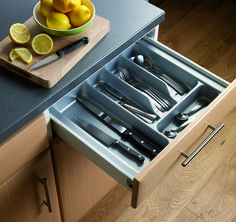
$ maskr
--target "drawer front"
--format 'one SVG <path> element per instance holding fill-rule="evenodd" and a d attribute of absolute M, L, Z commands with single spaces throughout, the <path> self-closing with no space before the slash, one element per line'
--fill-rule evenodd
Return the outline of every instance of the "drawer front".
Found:
<path fill-rule="evenodd" d="M 49 146 L 47 134 L 47 129 L 44 114 L 40 114 L 40 115 L 4 142 L 0 144 L 0 163 L 1 161 L 0 170 L 0 184 L 2 183 L 11 176 L 19 170 L 30 161 L 35 157 L 42 151 Z"/>
<path fill-rule="evenodd" d="M 184 206 L 198 191 L 203 184 L 206 183 L 217 168 L 221 165 L 224 160 L 226 163 L 229 156 L 233 152 L 235 140 L 235 128 L 236 124 L 235 120 L 236 114 L 235 109 L 236 105 L 234 101 L 236 90 L 236 81 L 234 81 L 220 96 L 215 99 L 203 113 L 198 116 L 196 120 L 191 124 L 171 143 L 141 172 L 134 179 L 133 189 L 132 206 L 135 207 L 141 204 L 142 201 L 150 195 L 150 190 L 158 189 L 162 190 L 164 185 L 171 193 L 174 185 L 175 193 L 170 194 L 166 194 L 166 200 L 169 204 L 182 196 L 182 205 L 179 203 L 180 208 Z M 198 148 L 202 148 L 185 167 L 184 165 L 187 158 L 184 153 L 189 155 L 193 154 Z M 156 200 L 160 200 L 160 206 L 162 201 L 156 195 Z"/>
<path fill-rule="evenodd" d="M 196 118 L 206 107 L 210 103 L 223 91 L 228 84 L 224 81 L 161 44 L 148 38 L 144 38 L 129 48 L 76 88 L 50 108 L 50 113 L 53 131 L 124 186 L 133 192 L 133 203 L 137 202 L 139 197 L 139 192 L 146 183 L 140 183 L 137 176 L 149 174 L 150 168 L 155 162 L 158 169 L 159 160 L 161 156 L 166 154 L 166 150 L 172 149 L 173 141 L 177 141 L 183 130 L 181 130 L 176 134 L 180 134 L 175 139 L 168 134 L 168 130 L 179 128 L 188 124 L 192 125 Z M 120 133 L 109 126 L 104 120 L 106 115 L 119 122 L 117 123 L 122 125 L 136 133 L 156 147 L 160 152 L 155 158 L 147 152 L 140 148 L 139 144 L 131 142 Z M 178 92 L 170 83 L 157 75 L 153 70 L 135 63 L 133 58 L 141 53 L 150 59 L 156 70 L 160 71 L 171 78 L 175 81 L 186 86 L 187 90 L 183 93 Z M 128 155 L 120 149 L 116 147 L 111 143 L 104 143 L 104 136 L 98 135 L 97 131 L 103 131 L 111 137 L 122 142 L 131 149 L 143 156 L 144 161 L 140 162 Z M 123 72 L 126 68 L 141 85 L 139 87 L 121 79 L 117 73 L 121 71 Z M 187 113 L 196 108 L 200 101 L 206 101 L 205 105 L 201 105 L 199 110 L 191 113 L 189 121 L 183 123 L 176 119 L 176 115 L 183 112 Z M 149 114 L 155 115 L 155 119 L 150 120 L 131 109 L 126 104 L 127 100 L 129 105 L 135 106 Z M 145 92 L 140 89 L 144 85 L 149 87 L 157 93 L 161 100 L 155 101 Z M 84 102 L 97 107 L 92 109 L 92 113 L 84 104 Z M 105 83 L 113 88 L 113 94 L 107 89 Z M 152 175 L 149 182 L 150 188 L 157 185 L 155 183 L 151 183 L 151 179 Z M 125 99 L 118 97 L 118 93 L 125 95 Z M 92 125 L 96 132 L 94 133 L 88 125 Z M 81 124 L 81 119 L 86 121 L 85 125 Z M 118 92 L 116 96 L 114 93 L 114 89 Z"/>

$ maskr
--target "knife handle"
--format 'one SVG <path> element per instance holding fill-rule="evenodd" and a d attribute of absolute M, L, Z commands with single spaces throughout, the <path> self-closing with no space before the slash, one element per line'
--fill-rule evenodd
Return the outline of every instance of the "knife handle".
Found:
<path fill-rule="evenodd" d="M 114 140 L 112 144 L 113 144 L 114 147 L 116 147 L 120 148 L 125 152 L 135 158 L 139 161 L 144 161 L 144 157 L 142 155 L 135 151 L 130 148 L 124 144 L 117 140 Z"/>
<path fill-rule="evenodd" d="M 59 57 L 60 58 L 65 54 L 70 52 L 78 48 L 84 44 L 88 44 L 89 40 L 89 38 L 88 37 L 84 37 L 66 46 L 61 49 L 60 48 L 57 52 L 56 50 L 56 53 Z"/>
<path fill-rule="evenodd" d="M 145 151 L 153 156 L 156 156 L 159 152 L 159 150 L 154 146 L 152 144 L 145 140 L 141 137 L 135 133 L 128 129 L 127 130 L 121 134 L 125 136 L 123 137 L 128 139 L 137 145 L 138 147 L 144 151 Z"/>

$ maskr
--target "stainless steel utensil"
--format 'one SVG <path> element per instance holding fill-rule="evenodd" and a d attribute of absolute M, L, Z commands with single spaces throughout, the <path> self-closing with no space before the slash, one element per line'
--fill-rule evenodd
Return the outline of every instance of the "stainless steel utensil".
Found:
<path fill-rule="evenodd" d="M 166 83 L 175 90 L 181 95 L 189 91 L 189 88 L 183 83 L 169 76 L 162 72 L 159 68 L 155 67 L 154 66 L 152 62 L 146 57 L 145 57 L 142 55 L 138 55 L 136 56 L 131 58 L 133 62 L 134 62 L 144 68 L 149 71 L 157 77 L 159 78 Z"/>
<path fill-rule="evenodd" d="M 133 102 L 128 99 L 127 98 L 127 97 L 123 95 L 123 94 L 119 92 L 111 86 L 105 82 L 101 84 L 107 92 L 114 97 L 118 99 L 119 99 L 118 104 L 119 104 L 123 107 L 127 109 L 127 110 L 131 112 L 135 115 L 140 118 L 144 121 L 148 123 L 152 123 L 153 121 L 157 119 L 157 115 L 150 113 L 141 109 L 141 108 L 134 105 L 133 106 Z M 143 117 L 145 118 L 142 118 Z"/>
<path fill-rule="evenodd" d="M 172 139 L 176 137 L 178 134 L 180 132 L 186 127 L 189 125 L 189 121 L 188 123 L 184 124 L 179 127 L 175 129 L 166 130 L 164 133 L 167 137 Z"/>
<path fill-rule="evenodd" d="M 150 87 L 144 85 L 146 84 L 142 83 L 141 83 L 133 77 L 126 67 L 125 69 L 120 69 L 116 72 L 116 76 L 134 87 L 147 95 L 153 100 L 156 102 L 155 104 L 160 111 L 164 112 L 169 110 L 172 106 L 172 104 L 166 99 L 162 97 Z"/>
<path fill-rule="evenodd" d="M 188 120 L 191 115 L 192 115 L 201 109 L 209 104 L 209 101 L 205 99 L 200 98 L 198 101 L 198 104 L 195 106 L 189 111 L 185 113 L 183 112 L 184 113 L 180 113 L 175 116 L 178 121 L 180 122 L 184 122 Z"/>
<path fill-rule="evenodd" d="M 149 154 L 154 157 L 155 156 L 161 151 L 161 148 L 155 146 L 147 140 L 140 136 L 132 130 L 126 127 L 122 124 L 114 119 L 113 119 L 102 111 L 100 109 L 90 102 L 79 97 L 78 96 L 77 100 L 86 107 L 86 108 L 99 117 L 107 124 L 119 133 L 120 133 L 123 138 L 126 139 L 127 139 L 134 143 L 141 149 L 145 152 Z"/>
<path fill-rule="evenodd" d="M 144 161 L 144 157 L 141 154 L 127 146 L 123 143 L 116 139 L 115 139 L 109 135 L 98 128 L 94 125 L 87 121 L 83 119 L 77 118 L 82 127 L 96 138 L 100 140 L 107 146 L 121 149 L 121 151 L 134 158 L 139 161 Z"/>
<path fill-rule="evenodd" d="M 117 103 L 121 105 L 121 106 L 125 108 L 131 112 L 136 115 L 137 114 L 139 115 L 138 118 L 140 115 L 146 118 L 152 122 L 156 119 L 157 119 L 157 116 L 153 114 L 145 112 L 145 111 L 140 110 L 140 109 L 126 103 L 122 101 L 120 101 Z"/>

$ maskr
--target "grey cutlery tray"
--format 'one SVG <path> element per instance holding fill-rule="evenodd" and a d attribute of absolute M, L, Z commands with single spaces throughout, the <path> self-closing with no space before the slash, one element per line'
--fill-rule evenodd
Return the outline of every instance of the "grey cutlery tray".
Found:
<path fill-rule="evenodd" d="M 52 118 L 52 126 L 57 134 L 76 147 L 76 138 L 79 138 L 84 146 L 81 145 L 76 148 L 128 189 L 125 178 L 133 179 L 151 160 L 150 156 L 143 152 L 134 145 L 121 138 L 119 134 L 105 124 L 96 116 L 81 104 L 77 99 L 79 97 L 89 101 L 99 108 L 103 112 L 119 121 L 123 125 L 135 131 L 162 149 L 166 147 L 172 139 L 167 137 L 164 133 L 166 129 L 174 129 L 178 127 L 183 123 L 177 122 L 175 116 L 181 112 L 188 112 L 196 103 L 199 98 L 204 98 L 210 102 L 216 98 L 225 87 L 220 81 L 215 81 L 214 76 L 207 76 L 204 69 L 188 62 L 186 59 L 153 41 L 145 40 L 140 40 L 121 54 L 107 64 L 100 70 L 95 73 L 51 107 L 49 111 Z M 119 139 L 124 143 L 142 154 L 145 158 L 144 162 L 139 163 L 122 154 L 119 150 L 107 147 L 84 130 L 80 125 L 77 117 L 85 119 L 95 125 L 114 138 Z M 173 105 L 170 110 L 163 112 L 158 109 L 147 96 L 115 75 L 116 70 L 121 68 L 127 68 L 133 76 L 145 84 L 157 90 L 159 94 L 170 101 Z M 189 91 L 183 95 L 179 94 L 164 82 L 143 68 L 133 62 L 131 57 L 141 54 L 151 59 L 154 64 L 167 74 L 188 86 Z M 134 114 L 118 104 L 118 100 L 107 93 L 101 87 L 103 82 L 107 83 L 134 103 L 149 112 L 157 115 L 156 120 L 152 123 L 146 123 Z M 192 121 L 204 108 L 191 116 L 190 121 Z M 64 128 L 70 133 L 65 133 Z"/>

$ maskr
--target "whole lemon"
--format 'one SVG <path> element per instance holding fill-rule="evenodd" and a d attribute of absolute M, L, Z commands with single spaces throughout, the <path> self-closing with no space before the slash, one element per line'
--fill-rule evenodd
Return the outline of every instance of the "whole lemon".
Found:
<path fill-rule="evenodd" d="M 47 17 L 50 12 L 54 11 L 53 2 L 53 0 L 41 0 L 40 3 L 40 10 L 41 14 L 45 17 Z"/>
<path fill-rule="evenodd" d="M 53 0 L 53 5 L 56 10 L 63 13 L 66 13 L 72 11 L 75 7 L 76 9 L 77 1 L 78 0 Z"/>
<path fill-rule="evenodd" d="M 73 10 L 81 6 L 81 0 L 76 0 L 76 6 Z"/>
<path fill-rule="evenodd" d="M 75 9 L 68 14 L 68 16 L 72 25 L 77 27 L 80 26 L 81 26 L 88 22 L 92 15 L 90 9 L 85 5 L 81 5 L 81 6 Z"/>
<path fill-rule="evenodd" d="M 72 27 L 71 26 L 69 19 L 65 14 L 58 12 L 51 12 L 46 19 L 46 23 L 49 28 L 60 30 L 66 30 Z"/>

